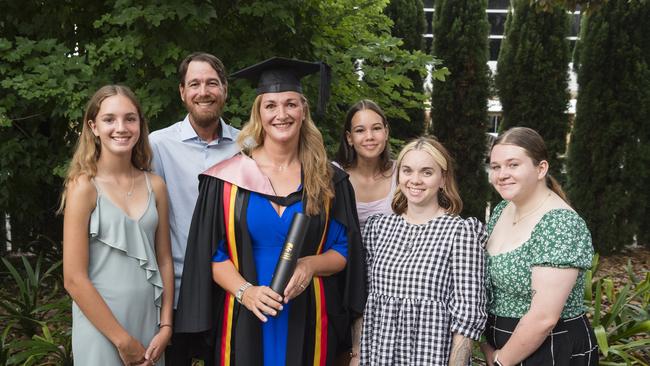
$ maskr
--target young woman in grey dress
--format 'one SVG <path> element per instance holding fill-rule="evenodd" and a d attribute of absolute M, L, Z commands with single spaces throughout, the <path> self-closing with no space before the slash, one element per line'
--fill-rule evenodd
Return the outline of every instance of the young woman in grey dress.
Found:
<path fill-rule="evenodd" d="M 139 104 L 133 93 L 125 86 L 109 85 L 101 88 L 94 94 L 87 106 L 81 134 L 67 174 L 61 206 L 64 213 L 63 263 L 65 288 L 73 299 L 73 318 L 72 343 L 75 365 L 162 365 L 164 350 L 172 334 L 173 270 L 171 259 L 166 188 L 162 179 L 149 173 L 151 154 L 147 139 L 148 129 Z"/>

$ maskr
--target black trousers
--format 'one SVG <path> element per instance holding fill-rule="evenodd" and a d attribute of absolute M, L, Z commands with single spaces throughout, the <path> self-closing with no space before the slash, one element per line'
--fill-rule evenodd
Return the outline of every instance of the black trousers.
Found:
<path fill-rule="evenodd" d="M 549 335 L 535 352 L 518 365 L 525 366 L 543 366 L 547 365 L 562 366 L 598 366 L 598 351 L 597 342 L 592 328 L 585 314 L 573 318 L 560 319 Z M 502 348 L 510 337 L 520 319 L 516 318 L 500 317 L 489 313 L 484 335 L 491 346 L 497 349 Z"/>

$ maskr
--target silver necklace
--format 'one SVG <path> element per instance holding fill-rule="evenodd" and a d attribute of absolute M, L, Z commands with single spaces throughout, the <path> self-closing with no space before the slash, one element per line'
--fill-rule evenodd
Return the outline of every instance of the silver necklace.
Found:
<path fill-rule="evenodd" d="M 130 198 L 132 195 L 134 190 L 135 176 L 133 171 L 134 169 L 132 166 L 131 173 L 131 185 L 130 190 L 126 192 L 127 197 Z"/>
<path fill-rule="evenodd" d="M 536 208 L 523 215 L 518 218 L 517 217 L 516 211 L 515 209 L 514 218 L 512 224 L 514 226 L 516 225 L 524 219 L 528 217 L 534 213 L 542 207 L 546 201 L 551 195 L 550 191 L 548 194 L 541 202 Z"/>

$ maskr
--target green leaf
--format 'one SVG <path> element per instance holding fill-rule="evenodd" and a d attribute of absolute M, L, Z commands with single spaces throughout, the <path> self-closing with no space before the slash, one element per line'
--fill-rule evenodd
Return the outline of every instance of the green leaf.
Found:
<path fill-rule="evenodd" d="M 606 328 L 615 321 L 619 314 L 623 308 L 627 300 L 627 294 L 629 290 L 630 285 L 628 283 L 618 295 L 614 304 L 612 304 L 607 317 L 603 325 Z"/>
<path fill-rule="evenodd" d="M 12 125 L 12 120 L 7 116 L 6 111 L 4 108 L 0 107 L 0 127 L 11 127 Z"/>
<path fill-rule="evenodd" d="M 11 274 L 11 275 L 18 286 L 21 294 L 24 294 L 28 292 L 28 287 L 27 285 L 15 268 L 9 261 L 2 257 L 2 261 Z"/>
<path fill-rule="evenodd" d="M 587 270 L 585 273 L 585 283 L 584 287 L 585 293 L 584 297 L 586 302 L 590 305 L 593 300 L 593 296 L 592 287 L 593 287 L 592 278 L 593 275 L 592 270 Z"/>
<path fill-rule="evenodd" d="M 594 300 L 594 311 L 593 326 L 595 327 L 600 325 L 601 320 L 602 288 L 602 283 L 601 281 L 597 281 L 596 286 L 596 294 Z"/>
<path fill-rule="evenodd" d="M 594 331 L 600 351 L 602 352 L 605 357 L 607 357 L 609 349 L 609 346 L 607 338 L 607 333 L 605 329 L 602 325 L 597 325 L 599 326 L 594 326 Z"/>
<path fill-rule="evenodd" d="M 602 280 L 603 284 L 604 291 L 610 303 L 614 303 L 616 300 L 616 296 L 614 290 L 614 286 L 613 281 L 609 278 L 605 278 Z"/>
<path fill-rule="evenodd" d="M 636 324 L 612 338 L 612 341 L 615 342 L 621 339 L 629 338 L 634 335 L 642 333 L 650 334 L 650 320 L 646 320 Z M 650 342 L 650 338 L 646 341 Z"/>

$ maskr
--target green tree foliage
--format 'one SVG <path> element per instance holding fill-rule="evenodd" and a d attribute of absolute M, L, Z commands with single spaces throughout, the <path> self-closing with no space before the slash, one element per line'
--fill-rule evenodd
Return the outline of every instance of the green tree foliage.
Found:
<path fill-rule="evenodd" d="M 499 129 L 504 130 L 516 126 L 523 126 L 535 129 L 544 137 L 549 153 L 551 174 L 563 182 L 561 157 L 565 152 L 569 120 L 566 112 L 569 98 L 568 89 L 568 81 L 569 45 L 566 39 L 569 27 L 569 17 L 562 6 L 553 6 L 547 11 L 542 10 L 528 0 L 516 0 L 512 2 L 514 9 L 510 9 L 506 23 L 505 35 L 499 55 L 497 75 L 495 80 L 503 110 L 503 121 Z"/>
<path fill-rule="evenodd" d="M 421 0 L 391 0 L 384 12 L 390 17 L 393 22 L 392 31 L 392 36 L 402 39 L 404 49 L 411 51 L 419 51 L 423 50 L 424 42 L 422 35 L 425 31 L 426 21 L 424 13 L 423 4 Z M 408 116 L 408 119 L 400 118 L 391 120 L 391 135 L 402 140 L 407 140 L 423 133 L 424 129 L 424 105 L 422 102 L 419 106 L 405 110 Z M 412 81 L 413 89 L 418 92 L 423 92 L 423 77 L 419 72 L 413 71 L 407 74 Z"/>
<path fill-rule="evenodd" d="M 650 146 L 649 132 L 650 122 L 650 44 L 648 37 L 650 30 L 650 3 L 612 0 L 590 14 L 584 24 L 581 41 L 578 80 L 580 87 L 577 105 L 577 113 L 571 137 L 568 158 L 568 191 L 572 202 L 588 223 L 596 249 L 602 253 L 610 253 L 632 243 L 634 234 L 644 241 L 648 238 Z"/>
<path fill-rule="evenodd" d="M 422 35 L 425 32 L 426 22 L 424 14 L 424 6 L 421 0 L 391 0 L 384 12 L 390 17 L 393 22 L 392 31 L 392 35 L 396 37 L 401 38 L 404 43 L 404 48 L 411 51 L 423 49 L 424 43 Z"/>
<path fill-rule="evenodd" d="M 435 7 L 433 52 L 441 58 L 450 72 L 446 82 L 434 81 L 432 97 L 432 131 L 451 152 L 457 163 L 457 176 L 464 205 L 463 215 L 484 218 L 489 189 L 485 169 L 487 117 L 487 102 L 489 91 L 488 47 L 487 40 L 489 28 L 486 12 L 487 0 L 438 0 Z"/>
<path fill-rule="evenodd" d="M 542 9 L 546 10 L 550 10 L 556 6 L 563 6 L 569 10 L 574 10 L 580 7 L 582 13 L 588 13 L 597 9 L 604 3 L 610 0 L 529 0 L 530 3 L 539 5 Z M 629 0 L 632 1 L 647 1 L 645 0 Z"/>
<path fill-rule="evenodd" d="M 422 105 L 425 96 L 414 88 L 409 72 L 425 73 L 425 65 L 434 61 L 430 55 L 404 50 L 401 41 L 390 34 L 390 20 L 383 12 L 388 1 L 315 0 L 235 1 L 198 2 L 175 0 L 151 1 L 119 0 L 112 2 L 93 0 L 67 0 L 47 4 L 46 9 L 38 2 L 0 1 L 0 187 L 0 218 L 5 212 L 11 214 L 14 242 L 26 242 L 40 233 L 52 238 L 60 238 L 61 218 L 54 216 L 66 163 L 77 137 L 85 104 L 92 93 L 102 84 L 119 83 L 130 86 L 140 99 L 153 131 L 181 119 L 185 112 L 178 96 L 177 64 L 188 54 L 195 51 L 207 51 L 219 56 L 231 72 L 274 55 L 329 62 L 333 70 L 332 96 L 325 118 L 317 118 L 329 146 L 334 146 L 345 109 L 361 97 L 377 99 L 391 117 L 408 118 L 404 110 Z M 231 82 L 225 118 L 237 126 L 246 121 L 253 98 L 253 90 L 243 83 Z M 317 77 L 306 84 L 307 94 L 315 104 L 317 93 Z M 362 59 L 364 78 L 360 81 L 353 64 Z"/>

